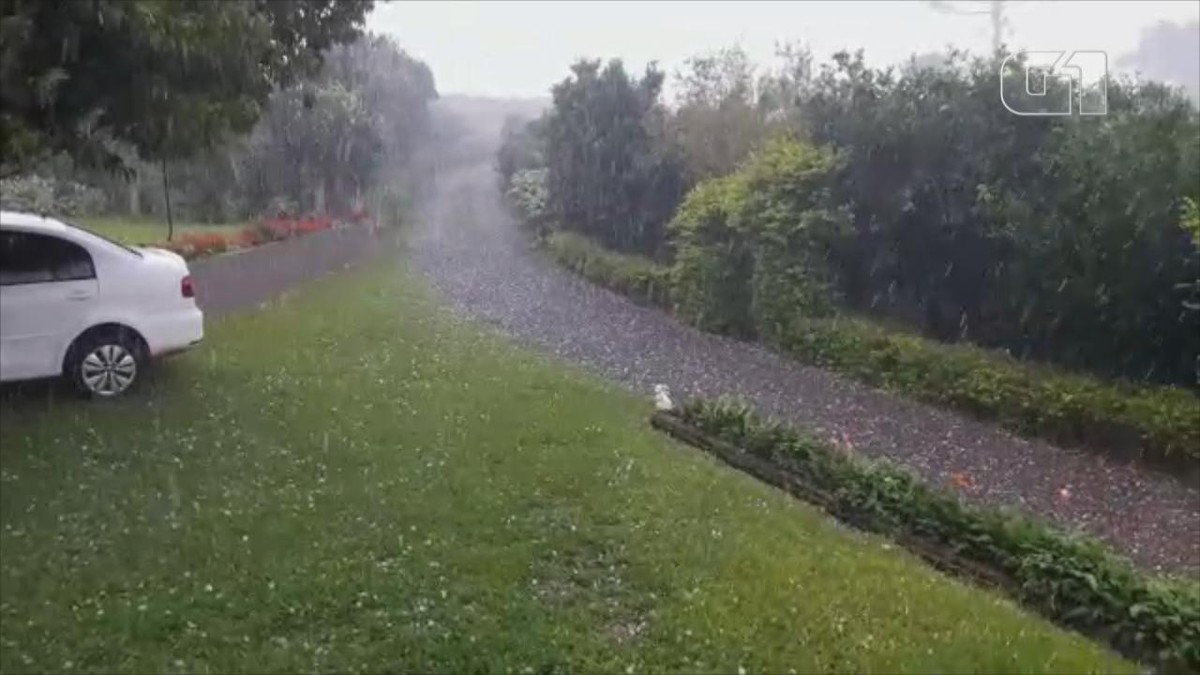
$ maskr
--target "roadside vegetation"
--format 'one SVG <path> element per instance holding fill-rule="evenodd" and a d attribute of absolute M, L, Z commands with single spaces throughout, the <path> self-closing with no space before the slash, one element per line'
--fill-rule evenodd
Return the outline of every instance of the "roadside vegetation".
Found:
<path fill-rule="evenodd" d="M 664 306 L 701 328 L 768 343 L 799 359 L 1050 440 L 1145 458 L 1194 475 L 1200 467 L 1200 296 L 1200 241 L 1195 240 L 1195 201 L 1200 195 L 1200 115 L 1181 93 L 1153 82 L 1114 81 L 1108 89 L 1109 116 L 1097 118 L 1021 118 L 994 104 L 998 62 L 955 53 L 898 70 L 872 70 L 859 55 L 841 54 L 820 65 L 803 49 L 784 49 L 779 68 L 763 71 L 735 49 L 694 59 L 678 77 L 682 96 L 674 107 L 660 102 L 663 73 L 628 76 L 620 62 L 581 62 L 553 89 L 554 105 L 540 120 L 509 124 L 497 163 L 510 202 L 523 223 L 564 264 L 618 291 Z"/>
<path fill-rule="evenodd" d="M 167 227 L 161 223 L 105 218 L 87 218 L 80 222 L 84 228 L 122 243 L 137 245 L 152 245 L 176 252 L 189 261 L 230 251 L 250 248 L 343 226 L 372 224 L 373 220 L 369 214 L 359 211 L 343 219 L 336 220 L 326 217 L 296 218 L 278 217 L 243 225 L 186 224 L 178 228 L 179 236 L 166 240 Z"/>
<path fill-rule="evenodd" d="M 267 219 L 344 219 L 363 210 L 389 221 L 403 195 L 409 198 L 424 174 L 415 164 L 428 131 L 428 103 L 438 97 L 431 71 L 389 38 L 362 33 L 361 26 L 372 2 L 339 1 L 171 3 L 102 0 L 90 3 L 7 3 L 2 20 L 15 28 L 4 44 L 3 131 L 3 164 L 0 168 L 0 204 L 5 208 L 83 219 L 123 237 L 143 239 L 146 235 L 125 224 L 149 220 L 164 224 L 151 241 L 174 240 L 176 235 L 206 235 L 182 249 L 222 247 L 214 235 L 229 233 L 194 225 L 260 222 Z M 62 44 L 63 59 L 40 48 L 47 43 Z"/>
<path fill-rule="evenodd" d="M 883 540 L 843 529 L 817 511 L 662 437 L 646 424 L 649 402 L 539 357 L 440 311 L 419 286 L 389 263 L 313 284 L 259 312 L 210 323 L 205 347 L 167 364 L 131 398 L 98 405 L 60 399 L 51 391 L 11 393 L 0 402 L 1 551 L 0 668 L 3 672 L 372 670 L 463 671 L 644 671 L 1133 672 L 1134 668 L 1081 637 L 1059 630 L 995 595 L 951 581 Z"/>
<path fill-rule="evenodd" d="M 670 269 L 646 257 L 619 253 L 606 248 L 581 235 L 570 232 L 558 231 L 549 233 L 545 241 L 545 248 L 560 264 L 592 281 L 644 303 L 665 308 L 670 308 Z"/>
<path fill-rule="evenodd" d="M 1184 578 L 1165 580 L 1143 574 L 1093 540 L 1065 534 L 1023 515 L 964 505 L 955 494 L 923 485 L 912 474 L 885 462 L 856 458 L 832 444 L 756 417 L 747 406 L 736 401 L 693 401 L 677 415 L 656 415 L 655 424 L 778 487 L 783 488 L 855 527 L 887 535 L 942 569 L 1005 592 L 1051 620 L 1107 642 L 1124 653 L 1167 672 L 1194 672 L 1200 668 L 1200 583 Z"/>
<path fill-rule="evenodd" d="M 573 232 L 552 232 L 545 238 L 545 248 L 554 259 L 596 283 L 644 302 L 663 308 L 706 330 L 764 341 L 802 362 L 834 370 L 866 383 L 971 414 L 1023 434 L 1108 452 L 1120 458 L 1136 458 L 1195 477 L 1200 471 L 1200 400 L 1185 388 L 1149 386 L 1126 381 L 1109 382 L 1045 364 L 1018 360 L 1008 353 L 964 343 L 948 344 L 923 336 L 896 320 L 880 321 L 862 313 L 840 309 L 830 300 L 828 267 L 818 253 L 796 266 L 779 265 L 781 252 L 800 260 L 803 242 L 782 240 L 768 229 L 754 228 L 767 218 L 747 196 L 795 189 L 799 195 L 812 194 L 793 179 L 775 179 L 773 161 L 807 157 L 804 147 L 788 142 L 774 145 L 723 182 L 711 182 L 691 192 L 672 224 L 676 259 L 670 266 L 641 255 L 615 252 Z M 796 205 L 807 220 L 806 236 L 834 223 L 829 212 L 814 213 Z M 753 276 L 740 275 L 738 265 L 756 266 Z M 770 182 L 745 183 L 755 171 Z"/>

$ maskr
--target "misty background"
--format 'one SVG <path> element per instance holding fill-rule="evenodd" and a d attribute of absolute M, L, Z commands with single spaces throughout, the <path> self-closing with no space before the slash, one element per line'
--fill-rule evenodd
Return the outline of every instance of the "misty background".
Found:
<path fill-rule="evenodd" d="M 431 66 L 442 93 L 513 98 L 543 97 L 562 78 L 566 65 L 580 58 L 621 58 L 631 71 L 639 71 L 652 62 L 672 74 L 694 55 L 737 44 L 756 64 L 772 61 L 779 44 L 801 43 L 811 49 L 818 61 L 828 60 L 835 51 L 863 49 L 865 62 L 874 67 L 899 64 L 911 57 L 944 53 L 949 46 L 984 55 L 997 37 L 991 14 L 993 5 L 1001 5 L 1000 37 L 1008 50 L 1102 50 L 1108 53 L 1110 72 L 1135 73 L 1185 87 L 1193 99 L 1200 97 L 1200 2 L 1012 2 L 855 2 L 619 3 L 591 2 L 549 3 L 392 2 L 379 4 L 367 19 L 367 29 L 394 37 L 408 52 Z M 671 96 L 674 84 L 668 80 L 666 94 Z"/>

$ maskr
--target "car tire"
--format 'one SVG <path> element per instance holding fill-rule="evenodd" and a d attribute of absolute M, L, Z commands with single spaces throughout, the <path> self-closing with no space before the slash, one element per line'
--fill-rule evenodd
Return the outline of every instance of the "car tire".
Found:
<path fill-rule="evenodd" d="M 83 337 L 73 346 L 67 364 L 67 374 L 75 391 L 85 398 L 114 398 L 131 390 L 139 381 L 147 363 L 144 345 L 136 335 L 127 330 L 114 329 L 97 332 Z"/>

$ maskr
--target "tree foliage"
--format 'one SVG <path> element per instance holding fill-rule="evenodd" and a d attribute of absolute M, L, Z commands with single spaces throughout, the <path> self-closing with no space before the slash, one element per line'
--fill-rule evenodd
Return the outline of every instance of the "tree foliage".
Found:
<path fill-rule="evenodd" d="M 640 79 L 630 79 L 621 62 L 613 60 L 602 68 L 599 61 L 581 61 L 572 66 L 572 76 L 553 87 L 553 108 L 545 121 L 545 144 L 549 208 L 553 218 L 565 228 L 580 232 L 619 250 L 656 250 L 664 243 L 664 227 L 682 194 L 681 165 L 669 144 L 660 141 L 666 134 L 666 113 L 658 100 L 665 76 L 651 65 Z"/>
<path fill-rule="evenodd" d="M 1184 296 L 1178 286 L 1200 275 L 1195 255 L 1178 227 L 1185 195 L 1195 197 L 1200 188 L 1200 127 L 1195 108 L 1176 92 L 1156 84 L 1115 80 L 1109 84 L 1109 115 L 1102 117 L 1017 117 L 996 103 L 996 62 L 952 53 L 941 68 L 906 68 L 898 73 L 865 68 L 860 56 L 841 54 L 818 75 L 798 106 L 813 141 L 835 147 L 846 157 L 839 198 L 853 205 L 855 229 L 854 252 L 841 269 L 846 298 L 851 307 L 907 320 L 935 337 L 1009 348 L 1013 353 L 1103 372 L 1160 381 L 1193 382 L 1195 357 L 1200 351 L 1200 326 L 1180 312 Z"/>
<path fill-rule="evenodd" d="M 191 185 L 199 188 L 211 181 L 218 192 L 235 202 L 241 214 L 281 211 L 343 212 L 361 206 L 365 195 L 407 167 L 427 132 L 429 120 L 427 105 L 437 94 L 429 67 L 400 50 L 391 39 L 368 35 L 354 43 L 332 47 L 326 54 L 324 65 L 317 74 L 271 95 L 263 115 L 248 137 L 222 147 L 203 162 L 184 162 L 184 171 L 203 173 L 203 177 L 192 175 Z"/>
<path fill-rule="evenodd" d="M 766 122 L 767 106 L 760 105 L 754 66 L 741 48 L 732 48 L 689 59 L 686 70 L 678 75 L 681 101 L 675 115 L 674 124 L 686 164 L 693 181 L 732 173 L 746 156 L 763 141 L 768 131 Z"/>
<path fill-rule="evenodd" d="M 428 66 L 406 55 L 390 39 L 370 36 L 355 43 L 330 49 L 323 69 L 316 77 L 272 94 L 265 115 L 250 136 L 242 162 L 244 170 L 243 187 L 250 202 L 264 208 L 274 199 L 283 199 L 294 208 L 324 212 L 330 207 L 343 211 L 369 188 L 380 174 L 404 165 L 411 157 L 428 124 L 427 102 L 437 96 Z"/>
<path fill-rule="evenodd" d="M 942 341 L 967 341 L 1106 375 L 1195 385 L 1200 362 L 1199 251 L 1186 231 L 1196 216 L 1184 206 L 1200 199 L 1200 115 L 1180 91 L 1154 82 L 1114 79 L 1108 83 L 1108 116 L 1032 117 L 1015 116 L 998 101 L 999 60 L 951 51 L 935 59 L 926 55 L 900 68 L 870 68 L 860 54 L 841 53 L 817 67 L 807 49 L 781 48 L 776 69 L 760 72 L 737 48 L 699 57 L 680 76 L 681 94 L 675 111 L 654 104 L 661 78 L 653 73 L 632 82 L 616 64 L 580 63 L 554 91 L 556 104 L 544 130 L 550 215 L 555 227 L 576 231 L 610 247 L 657 256 L 677 254 L 676 300 L 685 312 L 699 312 L 715 325 L 740 333 L 776 330 L 785 304 L 797 315 L 828 312 L 823 296 L 852 311 L 898 320 Z M 801 262 L 788 235 L 805 215 L 817 213 L 825 225 L 848 218 L 837 240 Z M 809 174 L 788 173 L 806 164 L 764 160 L 824 151 L 834 153 L 828 180 L 809 185 Z M 782 273 L 760 278 L 768 241 L 780 241 Z M 660 225 L 674 209 L 673 197 L 697 181 L 665 241 Z M 783 131 L 794 135 L 806 152 L 769 144 L 755 160 L 752 151 Z M 751 313 L 770 297 L 777 298 L 766 328 Z M 766 239 L 759 227 L 767 221 L 786 225 Z"/>
<path fill-rule="evenodd" d="M 20 171 L 45 154 L 64 153 L 83 165 L 122 168 L 126 163 L 113 144 L 127 144 L 143 159 L 184 157 L 219 143 L 228 134 L 249 131 L 273 91 L 317 71 L 324 49 L 356 38 L 371 0 L 300 0 L 289 2 L 250 0 L 156 2 L 152 0 L 95 0 L 88 2 L 43 2 L 39 0 L 6 0 L 0 7 L 0 133 L 5 174 Z"/>
<path fill-rule="evenodd" d="M 849 227 L 846 211 L 833 205 L 830 196 L 837 161 L 832 153 L 788 139 L 774 139 L 732 175 L 702 183 L 686 197 L 670 227 L 676 252 L 673 295 L 681 314 L 698 325 L 723 332 L 774 339 L 786 334 L 794 318 L 831 315 L 836 294 L 834 261 L 841 255 Z"/>
<path fill-rule="evenodd" d="M 496 166 L 502 186 L 508 186 L 518 172 L 540 169 L 546 166 L 545 129 L 545 116 L 531 121 L 518 116 L 507 116 L 501 131 L 501 145 L 497 153 Z"/>
<path fill-rule="evenodd" d="M 320 71 L 272 94 L 251 133 L 232 137 L 211 148 L 202 148 L 194 155 L 165 161 L 171 178 L 170 196 L 173 209 L 191 220 L 209 222 L 240 220 L 265 214 L 308 212 L 343 214 L 366 206 L 378 212 L 383 190 L 410 192 L 406 182 L 429 131 L 428 102 L 437 96 L 429 67 L 404 53 L 391 39 L 366 35 L 356 42 L 327 49 Z M 129 214 L 159 214 L 164 203 L 160 162 L 148 162 L 130 149 L 117 147 L 126 155 L 122 159 L 136 174 L 129 179 L 73 164 L 68 156 L 57 155 L 37 163 L 30 174 L 53 177 L 63 186 L 76 182 L 101 189 L 107 197 L 107 212 Z M 57 211 L 67 204 L 60 198 L 47 210 Z"/>

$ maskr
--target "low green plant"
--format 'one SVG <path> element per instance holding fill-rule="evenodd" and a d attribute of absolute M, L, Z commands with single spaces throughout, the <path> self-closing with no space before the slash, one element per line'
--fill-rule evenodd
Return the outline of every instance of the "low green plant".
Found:
<path fill-rule="evenodd" d="M 640 301 L 660 307 L 668 307 L 670 303 L 670 282 L 668 269 L 645 257 L 612 252 L 578 234 L 560 231 L 551 233 L 545 241 L 546 249 L 559 263 L 594 282 Z"/>
<path fill-rule="evenodd" d="M 1200 402 L 1194 394 L 1179 388 L 1111 384 L 1052 368 L 1019 362 L 1001 352 L 964 345 L 950 345 L 890 329 L 861 318 L 841 317 L 833 319 L 796 321 L 778 346 L 805 362 L 839 371 L 873 385 L 903 393 L 924 401 L 958 409 L 1026 435 L 1036 436 L 1063 443 L 1137 454 L 1150 461 L 1194 468 L 1200 456 Z"/>
<path fill-rule="evenodd" d="M 1126 561 L 1113 555 L 1098 543 L 1082 536 L 1064 534 L 1038 521 L 1014 513 L 966 505 L 953 494 L 926 485 L 909 472 L 884 462 L 857 459 L 815 438 L 759 418 L 744 404 L 722 400 L 711 402 L 698 399 L 681 410 L 682 419 L 713 436 L 766 459 L 788 471 L 819 496 L 820 505 L 835 516 L 864 529 L 885 534 L 921 548 L 931 545 L 951 560 L 981 565 L 1001 575 L 1004 588 L 1018 600 L 1058 623 L 1109 642 L 1119 651 L 1169 671 L 1200 671 L 1200 584 L 1194 580 L 1158 579 L 1138 572 Z"/>

